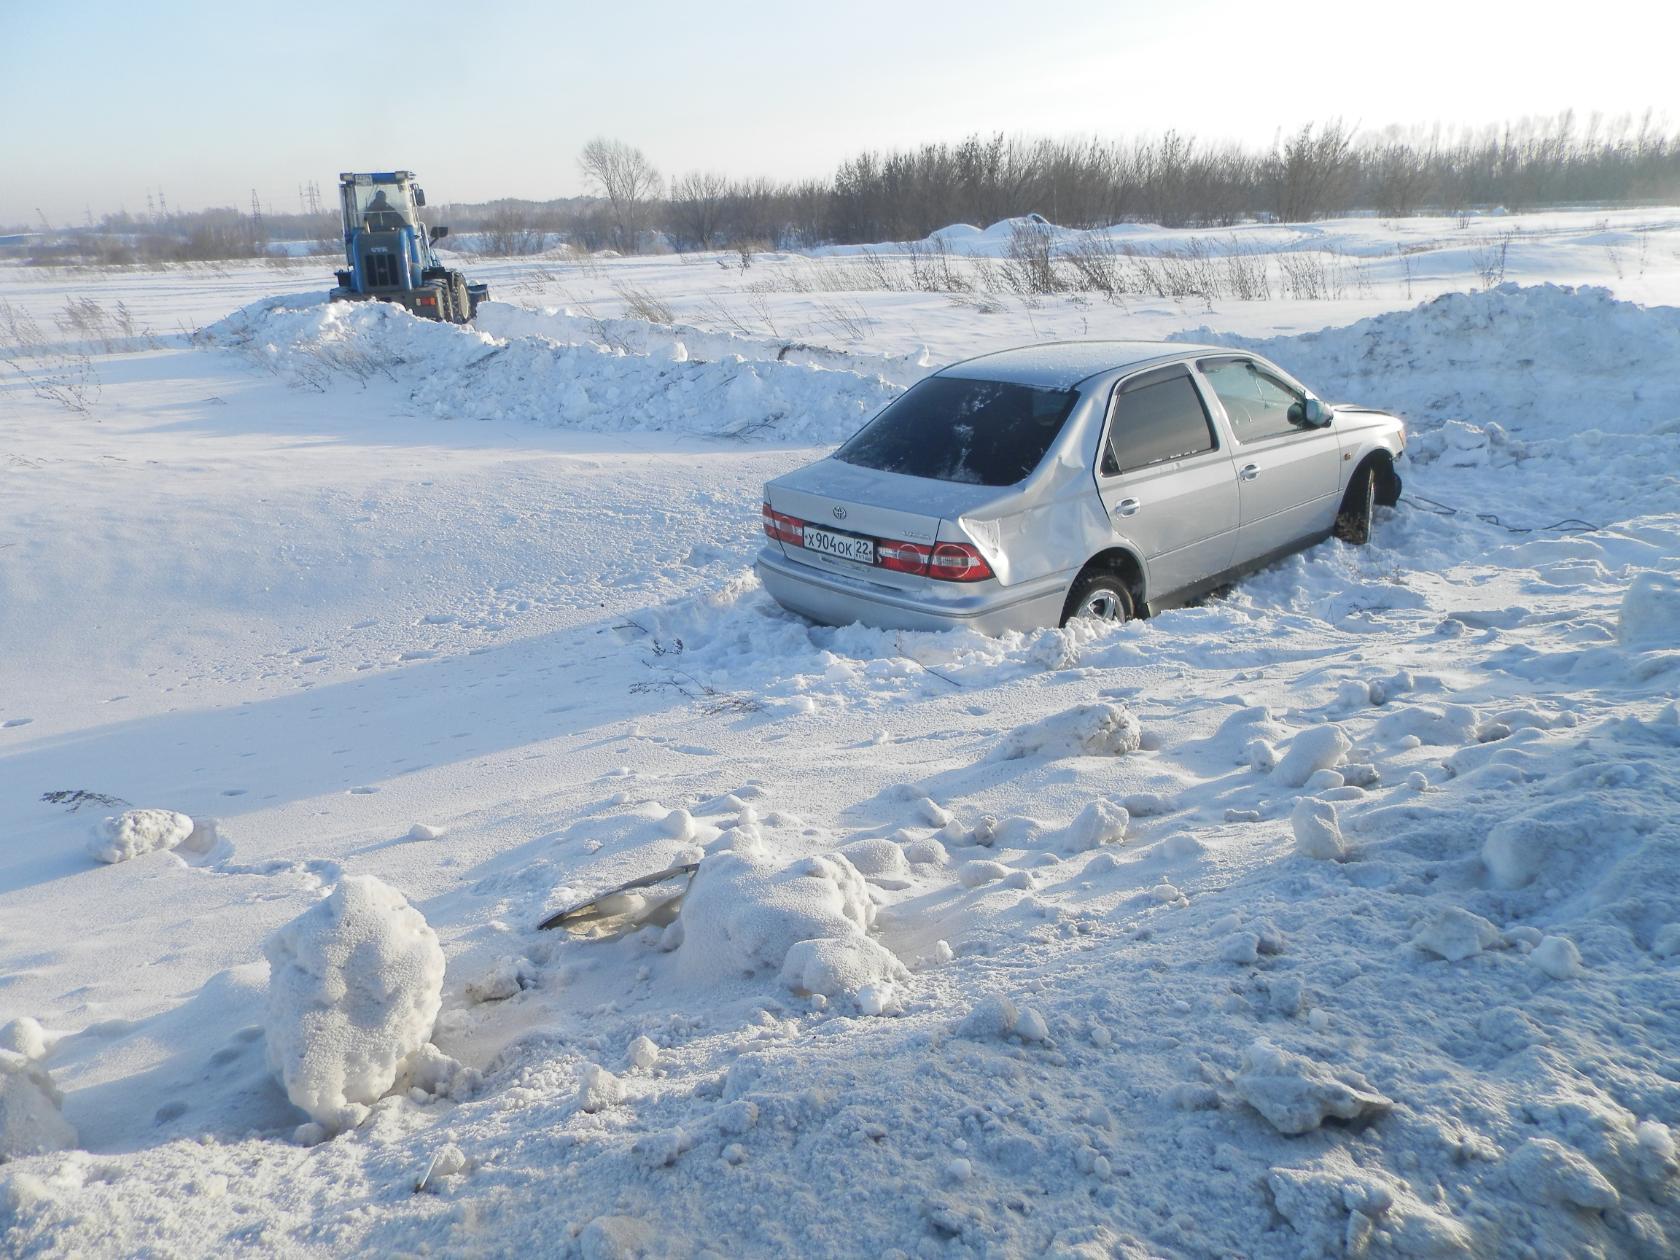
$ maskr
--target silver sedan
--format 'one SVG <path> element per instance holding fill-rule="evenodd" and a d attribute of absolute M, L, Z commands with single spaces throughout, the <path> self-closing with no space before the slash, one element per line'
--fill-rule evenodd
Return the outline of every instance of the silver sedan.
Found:
<path fill-rule="evenodd" d="M 1078 615 L 1120 621 L 1190 600 L 1259 566 L 1335 534 L 1355 545 L 1369 541 L 1375 504 L 1396 504 L 1406 432 L 1399 418 L 1366 408 L 1327 404 L 1277 366 L 1253 354 L 1207 346 L 1143 342 L 1078 342 L 1036 346 L 989 354 L 945 367 L 901 395 L 831 456 L 766 484 L 763 509 L 765 544 L 754 567 L 768 592 L 786 608 L 822 623 L 917 629 L 973 628 L 987 634 L 1065 623 Z"/>

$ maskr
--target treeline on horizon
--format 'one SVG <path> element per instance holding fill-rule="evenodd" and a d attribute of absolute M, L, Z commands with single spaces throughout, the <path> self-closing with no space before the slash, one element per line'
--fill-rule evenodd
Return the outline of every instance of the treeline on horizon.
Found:
<path fill-rule="evenodd" d="M 1230 143 L 1210 144 L 1180 133 L 1125 140 L 977 136 L 905 150 L 867 150 L 842 163 L 830 179 L 784 182 L 690 170 L 667 179 L 637 148 L 618 140 L 592 140 L 578 161 L 591 195 L 539 203 L 512 199 L 444 206 L 427 218 L 449 223 L 460 244 L 493 255 L 529 254 L 564 244 L 585 252 L 792 248 L 919 239 L 950 223 L 986 224 L 1034 213 L 1064 227 L 1089 228 L 1124 222 L 1151 222 L 1170 227 L 1225 227 L 1249 220 L 1303 222 L 1359 212 L 1398 218 L 1425 213 L 1456 215 L 1498 207 L 1514 212 L 1575 205 L 1607 206 L 1680 201 L 1680 130 L 1668 131 L 1652 118 L 1582 121 L 1569 113 L 1476 131 L 1356 131 L 1339 120 L 1304 126 L 1265 150 Z M 336 213 L 253 215 L 219 209 L 143 219 L 113 215 L 45 248 L 109 262 L 261 256 L 281 240 L 318 242 L 322 253 L 338 249 L 339 229 Z"/>

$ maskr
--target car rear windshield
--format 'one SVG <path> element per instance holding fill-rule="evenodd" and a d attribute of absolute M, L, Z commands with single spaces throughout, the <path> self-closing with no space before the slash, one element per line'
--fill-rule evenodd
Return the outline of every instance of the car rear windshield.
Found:
<path fill-rule="evenodd" d="M 1074 392 L 997 381 L 937 376 L 922 380 L 893 402 L 836 452 L 835 458 L 858 466 L 936 480 L 992 486 L 1015 485 L 1035 469 L 1062 428 L 1077 396 Z"/>

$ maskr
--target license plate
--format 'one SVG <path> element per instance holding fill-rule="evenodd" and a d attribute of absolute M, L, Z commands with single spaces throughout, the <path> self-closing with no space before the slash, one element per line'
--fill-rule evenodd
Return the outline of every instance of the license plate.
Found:
<path fill-rule="evenodd" d="M 806 524 L 803 531 L 803 545 L 806 549 L 828 555 L 865 564 L 873 564 L 875 557 L 874 539 L 839 533 Z"/>

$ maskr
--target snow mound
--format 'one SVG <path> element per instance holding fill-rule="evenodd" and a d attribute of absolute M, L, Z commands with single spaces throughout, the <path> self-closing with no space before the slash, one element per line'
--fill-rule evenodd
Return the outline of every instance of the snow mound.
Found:
<path fill-rule="evenodd" d="M 1325 725 L 1302 732 L 1293 739 L 1288 750 L 1272 772 L 1272 778 L 1287 788 L 1303 788 L 1315 773 L 1321 770 L 1332 769 L 1342 761 L 1353 745 L 1339 726 Z"/>
<path fill-rule="evenodd" d="M 255 302 L 198 334 L 202 344 L 227 346 L 255 357 L 268 369 L 318 386 L 333 379 L 358 380 L 376 372 L 407 386 L 418 409 L 441 418 L 510 420 L 594 432 L 651 431 L 832 445 L 848 436 L 902 390 L 879 375 L 773 358 L 750 359 L 731 352 L 709 362 L 669 353 L 633 353 L 594 341 L 563 345 L 544 336 L 518 335 L 502 340 L 481 331 L 419 319 L 388 303 L 329 303 L 292 297 Z"/>
<path fill-rule="evenodd" d="M 829 996 L 861 999 L 867 988 L 906 978 L 896 959 L 866 936 L 875 918 L 875 906 L 862 873 L 842 854 L 809 857 L 782 868 L 760 851 L 750 848 L 718 852 L 706 858 L 697 871 L 682 908 L 683 941 L 678 954 L 683 973 L 690 982 L 711 983 L 773 971 L 790 987 Z"/>
<path fill-rule="evenodd" d="M 7 1052 L 0 1052 L 0 1165 L 9 1160 L 52 1151 L 72 1149 L 78 1142 L 76 1131 L 61 1115 L 62 1097 L 44 1069 L 24 1058 Z"/>
<path fill-rule="evenodd" d="M 1657 415 L 1666 420 L 1680 415 L 1680 377 L 1671 369 L 1680 359 L 1680 310 L 1617 300 L 1606 288 L 1505 284 L 1484 292 L 1446 294 L 1415 307 L 1309 333 L 1256 340 L 1218 333 L 1206 327 L 1170 336 L 1172 340 L 1238 345 L 1278 357 L 1283 366 L 1337 398 L 1381 398 L 1381 404 L 1417 418 L 1484 417 L 1518 433 L 1581 434 L 1582 396 L 1591 396 L 1594 414 L 1609 416 Z"/>
<path fill-rule="evenodd" d="M 445 959 L 435 935 L 423 917 L 399 893 L 373 876 L 348 876 L 341 881 L 331 895 L 277 931 L 264 946 L 271 968 L 266 1027 L 269 1060 L 292 1101 L 328 1132 L 351 1127 L 365 1118 L 371 1105 L 391 1089 L 410 1058 L 428 1043 L 441 1003 Z"/>
<path fill-rule="evenodd" d="M 1380 1116 L 1393 1106 L 1392 1100 L 1373 1089 L 1363 1076 L 1353 1071 L 1335 1072 L 1312 1060 L 1284 1050 L 1265 1039 L 1258 1039 L 1245 1048 L 1242 1069 L 1234 1081 L 1237 1094 L 1280 1132 L 1291 1137 L 1317 1129 L 1328 1117 L 1351 1121 L 1366 1116 Z"/>
<path fill-rule="evenodd" d="M 194 827 L 193 820 L 185 814 L 167 810 L 144 808 L 129 810 L 117 815 L 104 818 L 95 828 L 89 842 L 89 852 L 97 861 L 115 863 L 129 860 L 157 850 L 173 848 L 191 835 Z"/>
<path fill-rule="evenodd" d="M 1121 755 L 1137 751 L 1141 746 L 1141 731 L 1136 719 L 1121 705 L 1110 703 L 1084 704 L 1015 729 L 1006 736 L 996 753 L 998 760 L 1010 760 L 1033 756 L 1054 758 L 1087 755 Z"/>
<path fill-rule="evenodd" d="M 1510 1158 L 1507 1167 L 1513 1182 L 1530 1198 L 1541 1203 L 1556 1202 L 1591 1211 L 1612 1210 L 1620 1205 L 1621 1196 L 1595 1165 L 1583 1155 L 1550 1138 L 1538 1137 L 1527 1140 Z"/>
<path fill-rule="evenodd" d="M 1621 644 L 1630 647 L 1680 647 L 1680 579 L 1656 572 L 1643 572 L 1636 576 L 1625 593 L 1619 609 L 1618 634 Z"/>

